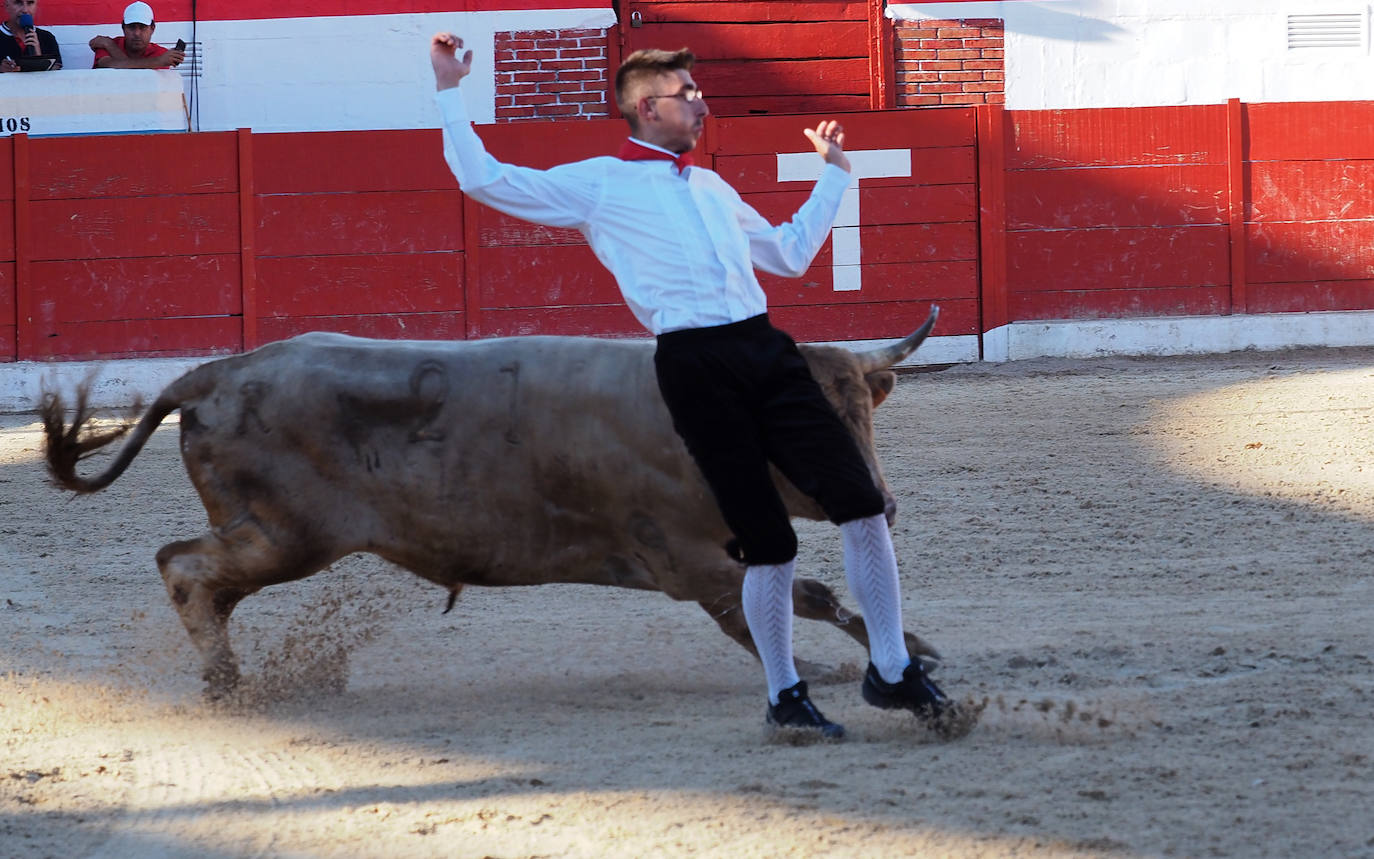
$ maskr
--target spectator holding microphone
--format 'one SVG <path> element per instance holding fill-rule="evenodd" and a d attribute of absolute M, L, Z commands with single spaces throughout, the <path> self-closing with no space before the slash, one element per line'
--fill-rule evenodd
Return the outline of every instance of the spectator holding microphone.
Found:
<path fill-rule="evenodd" d="M 0 24 L 0 72 L 37 71 L 60 69 L 63 65 L 57 41 L 51 32 L 36 27 L 37 0 L 5 0 L 6 21 Z"/>
<path fill-rule="evenodd" d="M 151 39 L 156 27 L 152 7 L 142 0 L 136 0 L 124 9 L 122 28 L 124 34 L 118 37 L 96 36 L 88 43 L 94 54 L 93 68 L 160 69 L 175 67 L 185 60 L 184 42 L 179 42 L 177 47 L 170 50 L 153 43 Z"/>

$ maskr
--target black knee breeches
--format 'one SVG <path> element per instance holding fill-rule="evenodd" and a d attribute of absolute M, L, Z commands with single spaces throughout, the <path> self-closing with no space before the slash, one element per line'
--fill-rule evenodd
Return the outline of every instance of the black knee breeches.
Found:
<path fill-rule="evenodd" d="M 789 516 L 769 473 L 770 461 L 800 490 L 815 499 L 832 521 L 839 523 L 884 513 L 884 503 L 856 443 L 820 389 L 791 338 L 771 326 L 766 315 L 727 325 L 661 334 L 654 362 L 660 387 L 676 429 L 710 485 L 725 520 L 739 541 L 744 561 L 749 565 L 786 563 L 796 557 L 797 543 Z"/>

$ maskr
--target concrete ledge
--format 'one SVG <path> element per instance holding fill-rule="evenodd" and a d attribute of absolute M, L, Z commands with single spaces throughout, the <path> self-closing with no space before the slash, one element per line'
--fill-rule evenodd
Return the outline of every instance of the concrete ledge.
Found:
<path fill-rule="evenodd" d="M 1271 351 L 1302 347 L 1324 346 L 1337 347 L 1374 345 L 1374 311 L 1345 311 L 1335 312 L 1074 321 L 1018 322 L 997 330 L 997 337 L 1006 336 L 1005 361 L 1044 357 L 1085 358 L 1104 356 L 1156 356 L 1223 353 L 1248 350 Z M 985 335 L 985 343 L 993 337 L 994 331 Z M 990 349 L 986 358 L 996 361 Z"/>
<path fill-rule="evenodd" d="M 91 405 L 101 409 L 125 408 L 140 398 L 149 401 L 168 384 L 189 370 L 212 358 L 149 358 L 112 360 L 96 362 L 20 362 L 0 364 L 0 413 L 16 413 L 36 411 L 44 391 L 53 390 L 70 400 L 77 386 L 94 373 L 95 382 L 90 396 Z"/>

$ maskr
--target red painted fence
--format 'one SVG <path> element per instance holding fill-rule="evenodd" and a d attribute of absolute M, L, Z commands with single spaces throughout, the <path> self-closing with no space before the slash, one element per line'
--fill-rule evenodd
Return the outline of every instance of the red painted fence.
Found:
<path fill-rule="evenodd" d="M 259 134 L 244 132 L 42 139 L 0 138 L 0 360 L 223 354 L 317 328 L 384 337 L 455 339 L 537 333 L 642 336 L 610 279 L 575 232 L 527 225 L 471 202 L 458 191 L 443 161 L 438 131 Z M 933 301 L 944 307 L 939 334 L 977 335 L 1013 321 L 1361 309 L 1374 308 L 1374 139 L 1374 102 L 1243 105 L 1003 113 L 999 106 L 845 113 L 851 149 L 911 150 L 911 176 L 860 180 L 861 289 L 834 291 L 830 243 L 800 280 L 763 277 L 775 318 L 802 340 L 895 338 L 914 328 Z M 815 116 L 769 116 L 712 120 L 698 152 L 769 219 L 784 219 L 805 197 L 806 182 L 779 182 L 776 153 L 804 151 L 800 129 Z M 625 129 L 620 121 L 485 125 L 480 132 L 498 158 L 535 166 L 614 151 Z"/>

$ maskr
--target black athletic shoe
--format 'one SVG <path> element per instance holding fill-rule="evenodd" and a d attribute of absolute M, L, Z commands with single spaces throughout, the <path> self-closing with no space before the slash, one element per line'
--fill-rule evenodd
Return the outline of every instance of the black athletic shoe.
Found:
<path fill-rule="evenodd" d="M 954 709 L 954 705 L 927 675 L 919 660 L 913 660 L 905 670 L 901 681 L 894 683 L 884 681 L 872 662 L 868 666 L 862 687 L 862 696 L 867 703 L 883 709 L 907 709 L 923 720 L 936 721 Z"/>
<path fill-rule="evenodd" d="M 778 705 L 769 705 L 766 715 L 766 723 L 775 727 L 800 729 L 817 732 L 826 739 L 840 739 L 844 737 L 844 729 L 841 725 L 828 721 L 809 699 L 805 681 L 799 681 L 796 685 L 780 691 Z"/>

